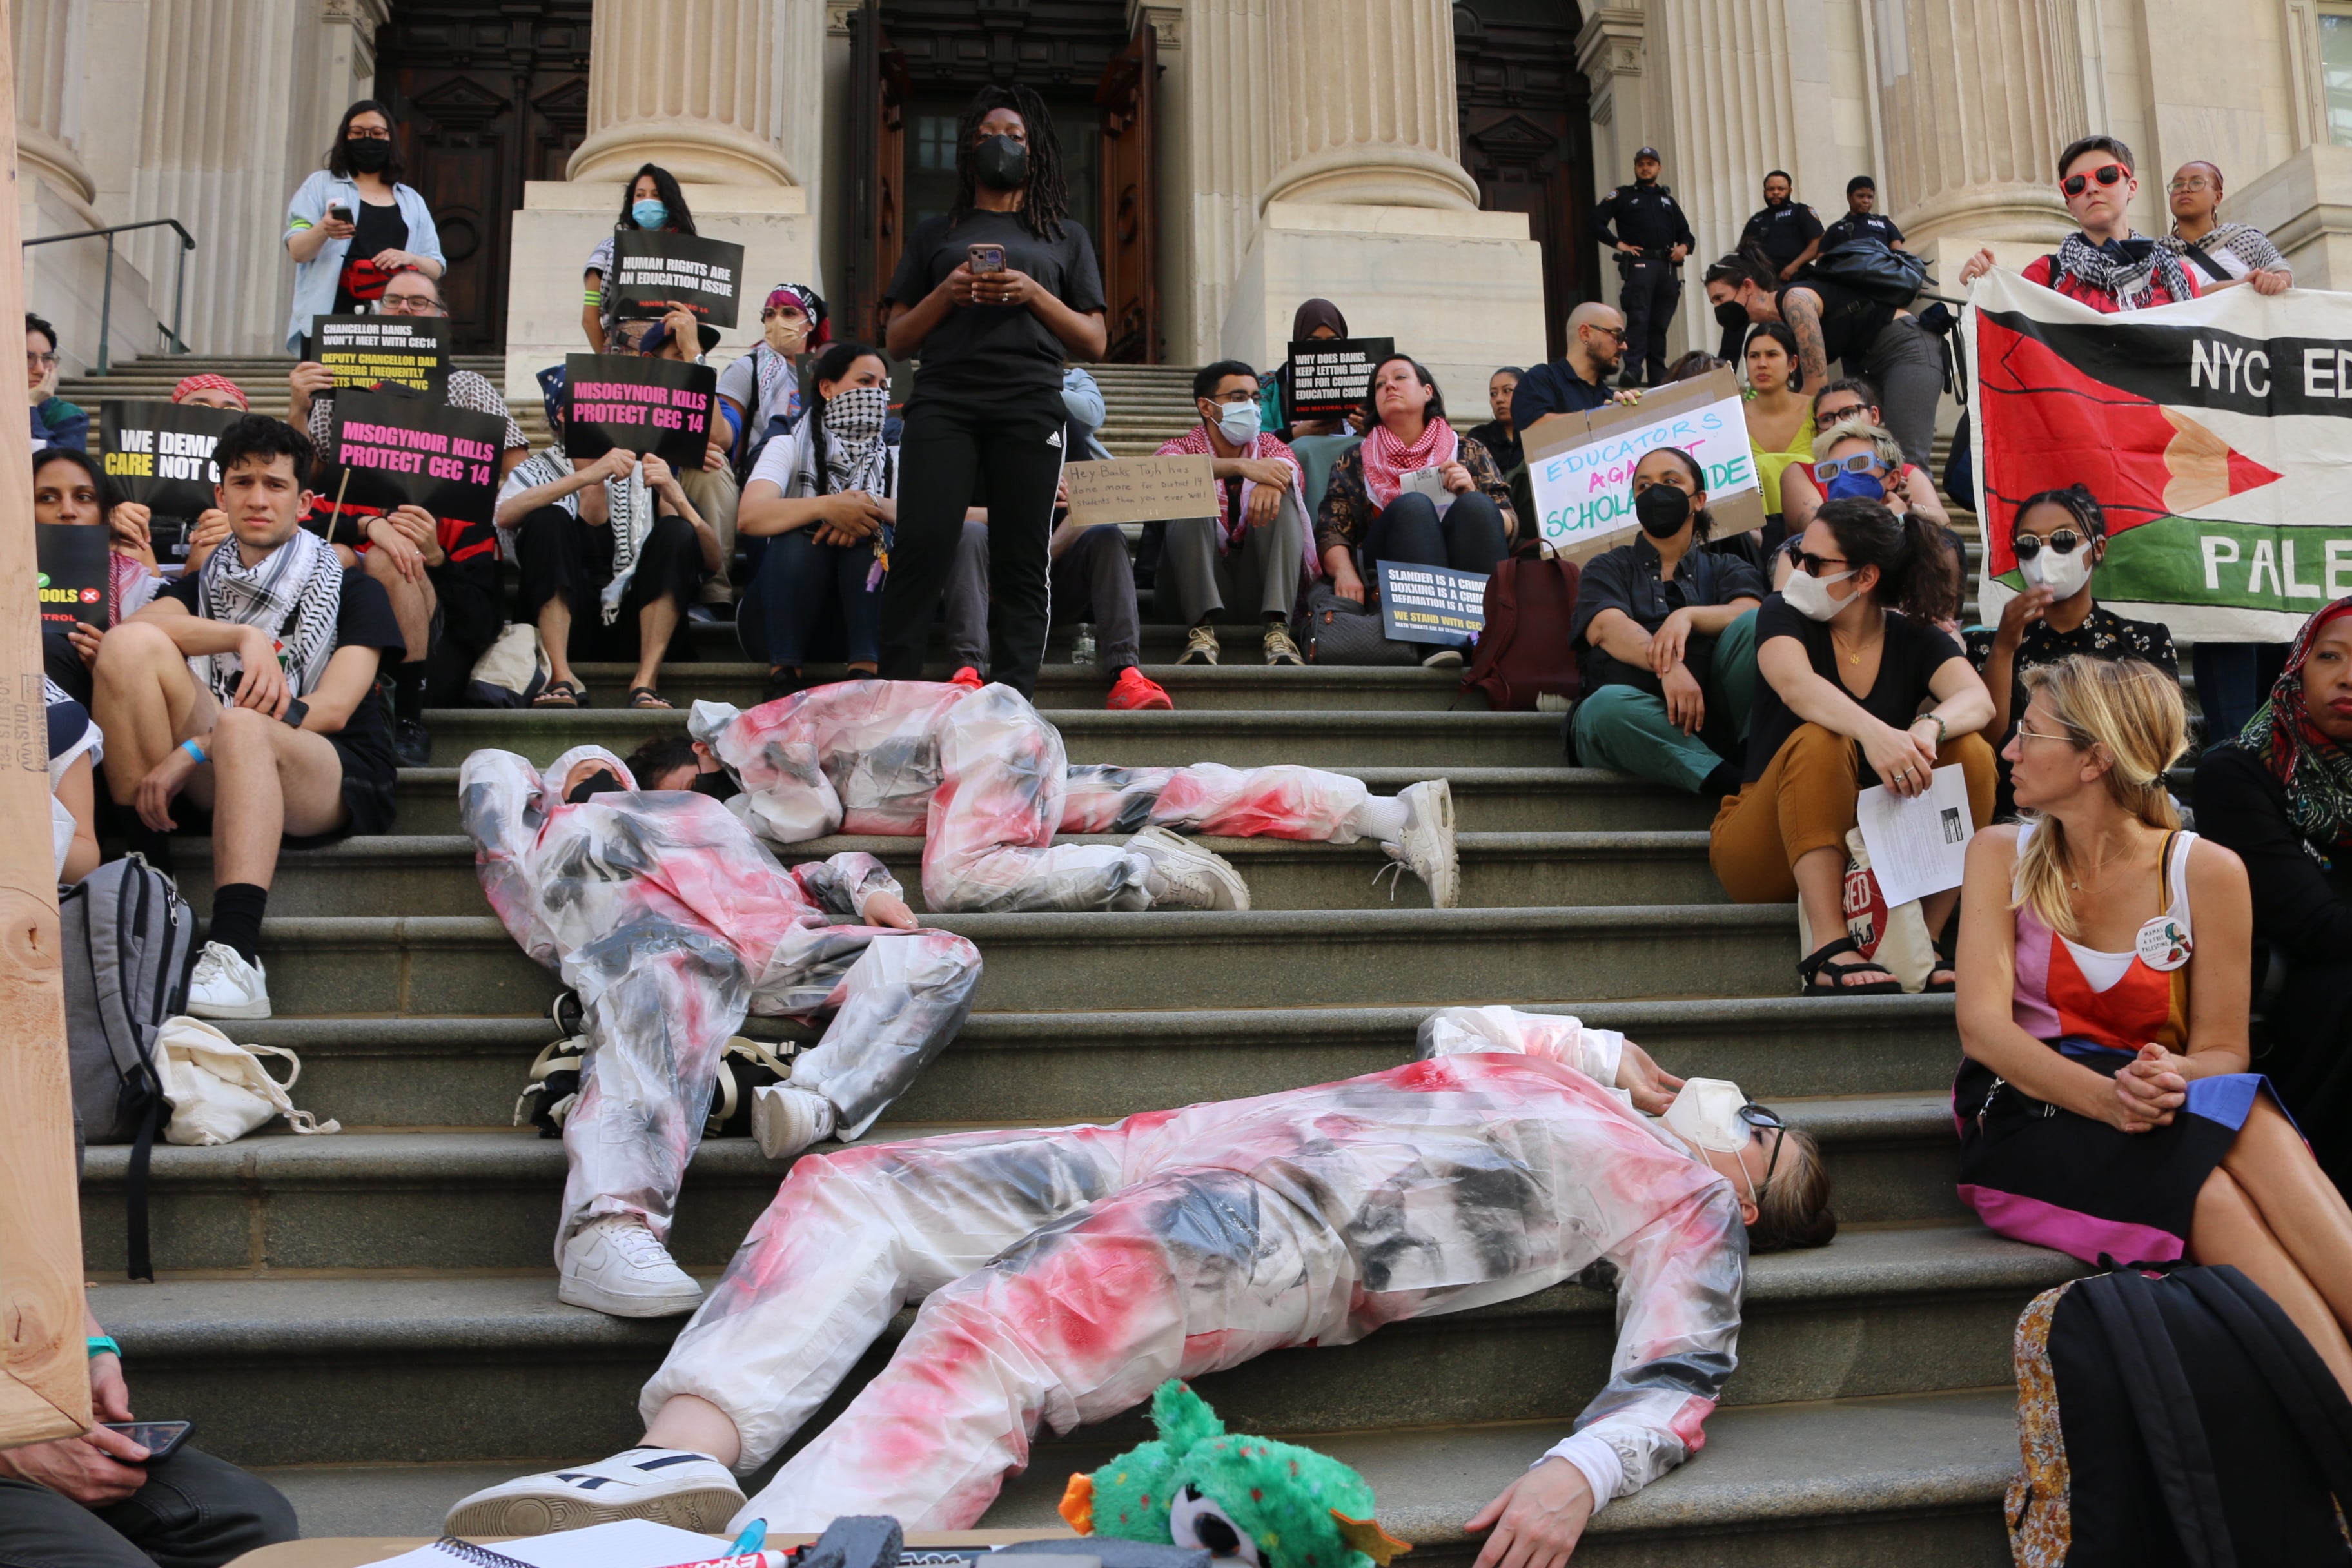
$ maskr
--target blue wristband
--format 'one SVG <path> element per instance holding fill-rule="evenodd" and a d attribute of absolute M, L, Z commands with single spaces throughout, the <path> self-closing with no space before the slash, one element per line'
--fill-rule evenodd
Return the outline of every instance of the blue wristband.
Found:
<path fill-rule="evenodd" d="M 111 1336 L 89 1336 L 87 1342 L 88 1356 L 91 1358 L 102 1353 L 110 1353 L 121 1359 L 123 1354 L 119 1344 Z"/>
<path fill-rule="evenodd" d="M 187 753 L 199 764 L 206 763 L 209 760 L 207 755 L 193 738 L 181 742 L 179 748 Z"/>

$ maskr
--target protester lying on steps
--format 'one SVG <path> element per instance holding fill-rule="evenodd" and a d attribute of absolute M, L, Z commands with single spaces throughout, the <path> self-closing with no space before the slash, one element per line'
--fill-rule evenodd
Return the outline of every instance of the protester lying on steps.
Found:
<path fill-rule="evenodd" d="M 1451 792 L 1444 780 L 1417 783 L 1393 798 L 1378 799 L 1356 778 L 1289 765 L 1243 771 L 1216 764 L 1142 768 L 1067 764 L 1060 734 L 1021 696 L 1003 685 L 871 681 L 821 687 L 743 712 L 718 703 L 695 703 L 690 727 L 751 797 L 745 813 L 754 830 L 774 844 L 794 844 L 835 832 L 925 837 L 922 887 L 929 908 L 939 912 L 1150 908 L 1247 910 L 1248 889 L 1226 862 L 1171 831 L 1346 843 L 1370 837 L 1424 882 L 1437 909 L 1459 901 Z M 1054 844 L 1055 833 L 1134 835 L 1124 846 Z"/>
<path fill-rule="evenodd" d="M 1952 1099 L 1963 1142 L 1959 1193 L 1996 1231 L 2097 1263 L 2104 1257 L 2235 1266 L 2286 1311 L 2349 1394 L 2352 1387 L 2352 1215 L 2260 1075 L 2248 1072 L 2252 916 L 2246 868 L 2234 854 L 2180 829 L 2164 773 L 2185 749 L 2185 714 L 2178 683 L 2147 664 L 2074 657 L 2026 676 L 2032 703 L 2007 749 L 2024 824 L 1980 832 L 1969 848 L 1958 1018 L 1965 1054 Z"/>
<path fill-rule="evenodd" d="M 853 852 L 785 869 L 719 799 L 698 790 L 640 790 L 628 767 L 609 751 L 576 746 L 543 771 L 510 752 L 482 750 L 460 768 L 459 805 L 488 901 L 528 954 L 558 973 L 580 1000 L 587 1045 L 578 1099 L 563 1124 L 569 1170 L 556 1243 L 560 1300 L 623 1317 L 664 1317 L 691 1310 L 702 1293 L 665 1251 L 683 1173 L 701 1136 L 722 1050 L 746 1015 L 835 1014 L 818 1047 L 796 1056 L 789 1081 L 755 1089 L 752 1130 L 767 1155 L 785 1160 L 827 1137 L 857 1137 L 957 1033 L 968 1013 L 982 959 L 962 937 L 918 928 L 896 882 L 874 857 Z"/>
<path fill-rule="evenodd" d="M 1288 627 L 1302 584 L 1320 574 L 1309 542 L 1301 460 L 1286 442 L 1261 428 L 1260 379 L 1241 362 L 1228 360 L 1203 366 L 1193 377 L 1193 403 L 1201 423 L 1159 447 L 1157 456 L 1207 456 L 1221 500 L 1219 514 L 1147 525 L 1147 534 L 1157 536 L 1159 565 L 1154 578 L 1156 619 L 1175 621 L 1188 629 L 1181 663 L 1216 665 L 1222 654 L 1216 623 L 1256 625 L 1266 665 L 1297 667 L 1304 661 Z"/>
<path fill-rule="evenodd" d="M 387 831 L 394 818 L 396 764 L 375 683 L 381 660 L 404 646 L 383 587 L 362 571 L 342 567 L 330 545 L 298 522 L 314 498 L 301 487 L 313 458 L 309 441 L 289 425 L 249 415 L 223 434 L 212 455 L 222 477 L 215 490 L 234 539 L 103 639 L 95 672 L 95 715 L 108 741 L 104 769 L 112 800 L 133 815 L 129 845 L 169 870 L 169 837 L 187 803 L 211 813 L 215 881 L 210 932 L 190 981 L 186 1011 L 199 1017 L 263 1018 L 272 1011 L 257 945 L 281 842 Z"/>
<path fill-rule="evenodd" d="M 1504 1561 L 1555 1562 L 1572 1549 L 1593 1511 L 1661 1477 L 1704 1444 L 1703 1424 L 1734 1367 L 1747 1253 L 1829 1242 L 1836 1228 L 1819 1150 L 1726 1080 L 1673 1079 L 1623 1036 L 1566 1018 L 1491 1007 L 1445 1009 L 1423 1024 L 1420 1062 L 1332 1084 L 1130 1117 L 1114 1125 L 977 1132 L 841 1152 L 799 1163 L 641 1396 L 645 1442 L 608 1460 L 494 1486 L 454 1506 L 446 1527 L 459 1534 L 496 1534 L 645 1516 L 711 1531 L 732 1513 L 784 1531 L 820 1530 L 840 1514 L 891 1514 L 908 1529 L 968 1529 L 1025 1460 L 1041 1421 L 1060 1434 L 1136 1405 L 1169 1376 L 1197 1377 L 1290 1345 L 1347 1345 L 1387 1323 L 1525 1298 L 1606 1258 L 1620 1271 L 1613 1374 L 1568 1436 L 1464 1526 L 1496 1531 L 1489 1551 Z M 886 1368 L 749 1503 L 729 1472 L 753 1473 L 803 1427 L 906 1301 L 922 1306 Z"/>

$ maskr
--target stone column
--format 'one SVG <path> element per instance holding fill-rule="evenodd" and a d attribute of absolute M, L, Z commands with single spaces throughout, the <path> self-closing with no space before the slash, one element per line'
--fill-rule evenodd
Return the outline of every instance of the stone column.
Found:
<path fill-rule="evenodd" d="M 1265 192 L 1264 204 L 1277 202 L 1475 209 L 1477 188 L 1460 163 L 1451 8 L 1445 0 L 1358 0 L 1340 11 L 1317 0 L 1273 0 L 1268 8 L 1272 58 L 1276 76 L 1277 173 Z"/>
<path fill-rule="evenodd" d="M 1163 303 L 1174 299 L 1179 278 L 1189 293 L 1189 322 L 1179 325 L 1171 310 L 1168 336 L 1171 356 L 1204 363 L 1221 356 L 1220 336 L 1234 281 L 1257 224 L 1259 202 L 1272 172 L 1276 76 L 1269 36 L 1268 0 L 1190 0 L 1181 20 L 1181 69 L 1163 76 L 1163 84 L 1175 83 L 1160 100 L 1162 127 L 1181 127 L 1185 179 L 1177 184 L 1164 153 L 1160 172 L 1165 195 L 1185 205 L 1171 209 L 1164 230 L 1184 251 L 1162 283 Z"/>
<path fill-rule="evenodd" d="M 97 191 L 78 146 L 81 126 L 88 0 L 17 0 L 14 12 L 14 46 L 18 117 L 18 162 L 22 176 L 38 177 L 79 211 L 92 227 L 103 226 L 92 203 Z M 27 237 L 42 230 L 28 225 Z"/>
<path fill-rule="evenodd" d="M 808 9 L 767 0 L 595 0 L 586 138 L 568 163 L 571 182 L 619 182 L 646 161 L 666 166 L 683 183 L 740 185 L 800 184 L 781 147 L 788 112 L 786 80 L 787 54 L 813 63 L 815 50 L 787 49 L 784 24 L 788 11 Z M 816 38 L 790 41 L 821 49 L 822 11 Z"/>

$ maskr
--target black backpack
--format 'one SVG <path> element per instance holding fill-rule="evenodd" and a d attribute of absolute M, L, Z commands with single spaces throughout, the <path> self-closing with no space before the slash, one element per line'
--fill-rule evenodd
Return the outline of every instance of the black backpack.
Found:
<path fill-rule="evenodd" d="M 2044 1292 L 2021 1315 L 2014 1339 L 2023 1471 L 2009 1486 L 2006 1513 L 2014 1561 L 2030 1568 L 2218 1568 L 2352 1563 L 2336 1499 L 2352 1499 L 2352 1405 L 2306 1339 L 2275 1303 L 2234 1268 L 2115 1263 L 2101 1258 L 2111 1271 Z"/>
<path fill-rule="evenodd" d="M 1909 253 L 1896 251 L 1884 239 L 1873 234 L 1858 233 L 1819 253 L 1797 280 L 1818 279 L 1832 282 L 1879 303 L 1903 310 L 1931 283 L 1925 260 Z"/>

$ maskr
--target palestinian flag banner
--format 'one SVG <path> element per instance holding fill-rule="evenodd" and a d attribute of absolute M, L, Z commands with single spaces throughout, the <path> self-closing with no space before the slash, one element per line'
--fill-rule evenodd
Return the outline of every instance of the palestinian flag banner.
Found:
<path fill-rule="evenodd" d="M 1973 456 L 1986 546 L 1979 614 L 1989 622 L 2022 585 L 2011 543 L 2018 505 L 2033 493 L 2082 482 L 2102 503 L 2110 540 L 2095 582 L 2098 602 L 2126 616 L 2160 620 L 2182 641 L 2287 641 L 2315 607 L 2352 592 L 2352 294 L 2298 289 L 2268 298 L 2244 287 L 2131 313 L 2106 315 L 1999 268 L 1979 280 L 1963 321 L 1976 385 Z"/>

